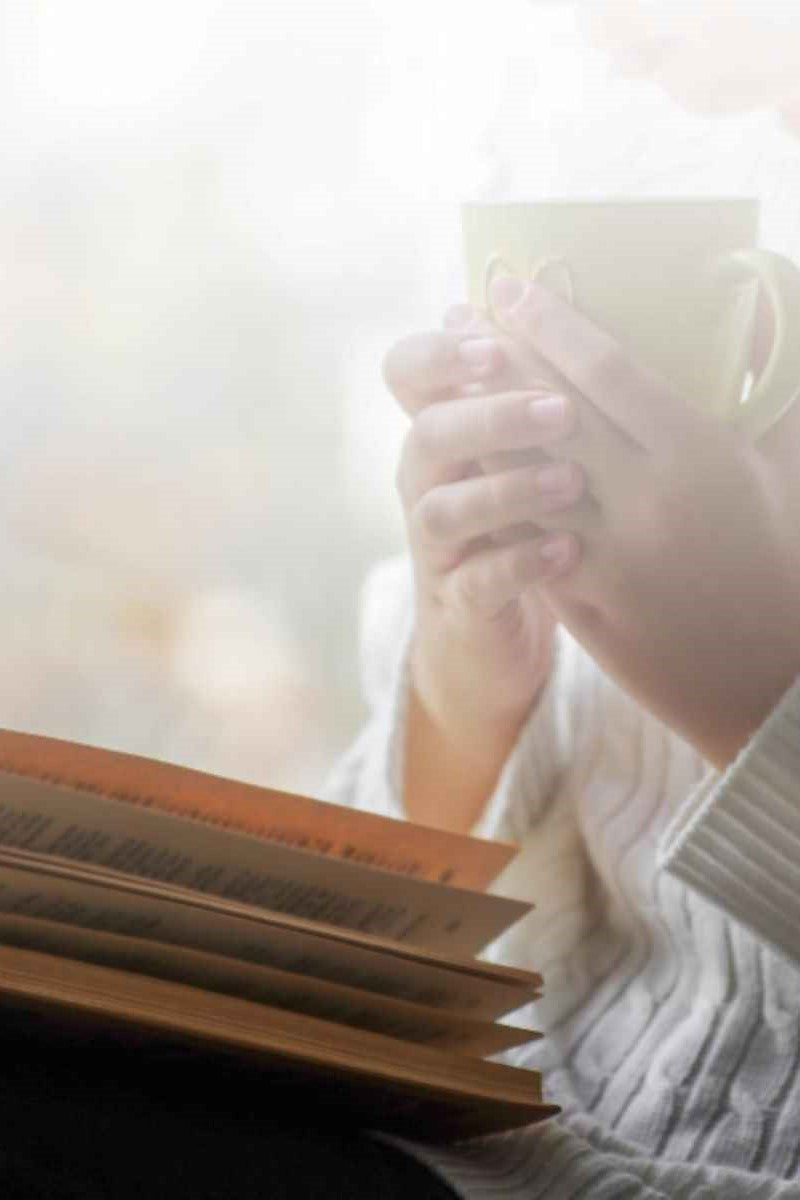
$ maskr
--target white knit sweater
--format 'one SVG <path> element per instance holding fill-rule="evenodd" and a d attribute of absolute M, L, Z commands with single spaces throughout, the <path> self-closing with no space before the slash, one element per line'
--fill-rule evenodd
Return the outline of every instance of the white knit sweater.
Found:
<path fill-rule="evenodd" d="M 733 767 L 722 778 L 710 772 L 693 749 L 626 697 L 569 637 L 561 636 L 556 670 L 474 832 L 520 841 L 522 849 L 497 889 L 535 902 L 538 908 L 491 949 L 491 957 L 543 971 L 546 997 L 521 1017 L 546 1033 L 545 1040 L 509 1054 L 510 1060 L 542 1070 L 546 1095 L 563 1106 L 563 1117 L 531 1130 L 443 1151 L 412 1147 L 465 1197 L 570 1200 L 574 1197 L 757 1200 L 800 1196 L 800 684 L 789 693 Z M 395 560 L 376 570 L 367 587 L 363 627 L 364 683 L 373 718 L 330 782 L 329 795 L 337 801 L 402 816 L 400 790 L 406 652 L 413 605 L 408 564 Z"/>

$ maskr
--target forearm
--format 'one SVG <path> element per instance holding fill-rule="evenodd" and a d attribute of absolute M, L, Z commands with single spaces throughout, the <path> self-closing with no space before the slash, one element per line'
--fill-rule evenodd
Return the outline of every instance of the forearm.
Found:
<path fill-rule="evenodd" d="M 557 776 L 570 755 L 572 721 L 567 717 L 580 651 L 569 639 L 557 638 L 550 656 L 548 680 L 538 688 L 529 676 L 526 696 L 511 691 L 512 672 L 502 671 L 507 687 L 500 703 L 490 704 L 486 687 L 479 683 L 475 704 L 462 705 L 459 721 L 462 736 L 456 736 L 451 716 L 446 737 L 441 728 L 447 706 L 440 692 L 440 721 L 434 722 L 420 708 L 416 693 L 417 664 L 413 652 L 419 645 L 419 627 L 415 628 L 411 576 L 407 559 L 397 559 L 377 567 L 366 584 L 362 603 L 361 676 L 370 716 L 354 744 L 336 761 L 323 791 L 332 802 L 454 830 L 471 830 L 481 837 L 520 842 L 544 809 Z M 477 692 L 458 671 L 451 682 L 463 699 Z M 460 650 L 448 660 L 464 667 L 464 657 Z M 480 664 L 478 679 L 483 680 L 486 664 Z M 438 652 L 443 652 L 442 639 L 434 639 Z"/>
<path fill-rule="evenodd" d="M 494 726 L 490 723 L 470 737 L 466 733 L 460 738 L 447 731 L 428 711 L 413 687 L 409 691 L 404 748 L 403 799 L 405 814 L 411 821 L 457 832 L 467 832 L 474 826 L 495 789 L 502 770 L 515 744 L 526 715 Z"/>
<path fill-rule="evenodd" d="M 534 712 L 554 665 L 553 643 L 545 636 L 527 670 L 521 670 L 512 648 L 499 639 L 477 646 L 460 642 L 457 631 L 419 621 L 410 646 L 408 688 L 403 749 L 402 785 L 405 814 L 412 821 L 458 832 L 468 832 L 477 823 L 528 720 Z"/>

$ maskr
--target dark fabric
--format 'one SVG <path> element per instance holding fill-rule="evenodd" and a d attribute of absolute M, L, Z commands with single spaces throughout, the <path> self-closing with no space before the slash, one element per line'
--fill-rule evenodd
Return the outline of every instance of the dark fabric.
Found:
<path fill-rule="evenodd" d="M 0 1195 L 3 1200 L 216 1200 L 297 1200 L 308 1197 L 368 1197 L 372 1200 L 452 1200 L 454 1192 L 412 1158 L 364 1133 L 316 1116 L 310 1095 L 308 1117 L 294 1105 L 285 1112 L 264 1077 L 208 1072 L 204 1066 L 128 1050 L 72 1048 L 22 1037 L 0 1037 Z"/>

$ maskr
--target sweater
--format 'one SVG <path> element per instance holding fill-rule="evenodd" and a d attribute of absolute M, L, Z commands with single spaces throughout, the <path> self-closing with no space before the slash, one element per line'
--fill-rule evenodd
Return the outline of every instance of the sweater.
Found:
<path fill-rule="evenodd" d="M 494 887 L 498 892 L 534 902 L 537 907 L 488 949 L 486 957 L 543 973 L 544 997 L 513 1017 L 545 1032 L 544 1040 L 506 1053 L 506 1061 L 542 1071 L 545 1096 L 563 1106 L 560 1118 L 529 1129 L 443 1149 L 401 1142 L 470 1200 L 562 1200 L 590 1196 L 599 1200 L 769 1200 L 800 1196 L 800 682 L 790 691 L 738 759 L 723 775 L 712 771 L 693 748 L 628 697 L 562 629 L 554 669 L 473 832 L 476 836 L 516 840 L 521 850 Z M 406 560 L 394 560 L 376 568 L 366 586 L 362 616 L 362 676 L 371 719 L 329 779 L 330 799 L 402 818 L 404 710 L 408 686 L 407 650 L 413 616 L 412 574 Z"/>

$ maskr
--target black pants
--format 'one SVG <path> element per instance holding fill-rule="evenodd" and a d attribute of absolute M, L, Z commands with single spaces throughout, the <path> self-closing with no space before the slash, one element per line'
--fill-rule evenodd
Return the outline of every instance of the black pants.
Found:
<path fill-rule="evenodd" d="M 295 1108 L 285 1112 L 265 1076 L 225 1076 L 185 1062 L 110 1049 L 90 1050 L 0 1035 L 0 1195 L 3 1200 L 223 1200 L 303 1200 L 310 1197 L 368 1197 L 373 1200 L 452 1200 L 454 1193 L 427 1169 L 398 1150 L 352 1128 Z"/>

